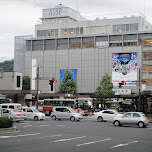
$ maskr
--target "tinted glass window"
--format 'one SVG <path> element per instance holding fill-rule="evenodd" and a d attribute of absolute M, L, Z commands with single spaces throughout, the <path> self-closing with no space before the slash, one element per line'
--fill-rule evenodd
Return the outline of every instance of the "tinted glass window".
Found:
<path fill-rule="evenodd" d="M 14 109 L 14 106 L 9 106 L 9 109 Z"/>
<path fill-rule="evenodd" d="M 7 106 L 2 106 L 2 108 L 7 108 Z"/>
<path fill-rule="evenodd" d="M 111 112 L 107 111 L 102 112 L 108 114 Z"/>
<path fill-rule="evenodd" d="M 9 111 L 5 109 L 4 108 L 3 113 L 9 113 Z"/>
<path fill-rule="evenodd" d="M 137 117 L 135 118 L 140 117 L 140 115 L 136 113 L 133 113 L 133 117 Z"/>
<path fill-rule="evenodd" d="M 131 113 L 126 113 L 128 114 L 124 114 L 123 117 L 123 118 L 127 118 L 131 117 Z"/>
<path fill-rule="evenodd" d="M 56 108 L 56 111 L 63 112 L 65 108 Z"/>
<path fill-rule="evenodd" d="M 30 109 L 27 109 L 27 112 L 34 112 Z"/>
<path fill-rule="evenodd" d="M 109 114 L 114 114 L 114 112 L 113 111 L 109 111 Z"/>

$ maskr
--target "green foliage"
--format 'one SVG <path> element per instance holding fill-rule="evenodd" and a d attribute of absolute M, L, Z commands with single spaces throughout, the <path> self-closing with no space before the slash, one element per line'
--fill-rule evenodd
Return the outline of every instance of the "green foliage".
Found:
<path fill-rule="evenodd" d="M 25 90 L 30 90 L 30 77 L 26 76 L 24 76 L 22 82 L 22 89 Z"/>
<path fill-rule="evenodd" d="M 13 120 L 6 118 L 0 117 L 0 128 L 8 128 L 13 126 Z"/>
<path fill-rule="evenodd" d="M 8 61 L 7 60 L 3 62 L 0 63 L 0 71 L 7 72 L 13 72 L 14 60 L 13 58 L 12 60 Z"/>
<path fill-rule="evenodd" d="M 69 69 L 66 69 L 66 73 L 64 75 L 62 83 L 60 84 L 58 93 L 66 93 L 77 94 L 78 90 L 77 92 L 77 86 L 75 82 L 74 83 L 74 79 L 72 75 L 72 74 Z"/>
<path fill-rule="evenodd" d="M 113 84 L 110 79 L 112 78 L 106 73 L 102 78 L 100 82 L 100 86 L 97 87 L 95 93 L 97 95 L 113 95 L 116 93 L 111 89 L 113 88 Z"/>

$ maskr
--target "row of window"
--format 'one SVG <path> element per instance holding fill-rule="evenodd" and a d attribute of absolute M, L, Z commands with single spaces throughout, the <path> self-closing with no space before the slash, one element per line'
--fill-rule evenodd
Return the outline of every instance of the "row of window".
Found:
<path fill-rule="evenodd" d="M 102 47 L 108 47 L 109 44 L 109 47 L 117 47 L 122 46 L 123 43 L 123 46 L 137 46 L 137 40 L 125 40 L 124 42 L 120 41 L 110 41 L 110 43 L 107 42 L 109 41 L 104 41 L 96 42 L 94 45 L 94 42 L 83 42 L 81 47 L 81 43 L 79 42 L 75 42 L 74 44 L 74 42 L 69 44 L 69 49 L 75 49 L 88 48 L 92 48 L 97 47 L 95 48 Z M 60 42 L 62 43 L 58 43 L 57 45 L 57 49 L 68 49 L 68 43 Z M 43 50 L 43 43 L 39 44 L 33 44 L 32 49 L 32 50 L 36 51 L 34 50 Z M 44 50 L 55 50 L 55 44 L 44 44 Z M 27 43 L 27 51 L 31 51 L 31 44 Z"/>
<path fill-rule="evenodd" d="M 132 24 L 123 24 L 113 25 L 113 29 L 112 29 L 114 33 L 127 32 L 138 31 L 138 23 L 134 23 Z M 110 25 L 106 25 L 102 26 L 94 26 L 86 27 L 86 34 L 96 34 L 111 33 L 110 29 Z M 75 28 L 67 28 L 61 29 L 60 37 L 61 36 L 68 36 L 81 35 L 85 32 L 83 32 L 83 27 L 79 27 Z M 48 30 L 38 30 L 37 33 L 37 37 L 58 37 L 59 33 L 59 30 L 57 29 L 52 29 Z"/>
<path fill-rule="evenodd" d="M 138 23 L 133 23 L 135 24 L 123 24 L 113 25 L 113 31 L 114 33 L 127 32 L 138 31 Z"/>

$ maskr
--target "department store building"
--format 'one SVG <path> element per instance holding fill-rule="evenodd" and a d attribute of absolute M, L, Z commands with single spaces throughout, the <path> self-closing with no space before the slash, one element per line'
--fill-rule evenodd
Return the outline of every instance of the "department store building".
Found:
<path fill-rule="evenodd" d="M 78 87 L 78 92 L 81 94 L 94 93 L 95 90 L 103 76 L 107 73 L 111 76 L 111 80 L 113 83 L 116 94 L 129 94 L 138 93 L 139 89 L 139 79 L 140 81 L 140 90 L 152 90 L 152 26 L 145 18 L 145 17 L 139 14 L 118 17 L 112 18 L 99 17 L 92 20 L 86 18 L 80 15 L 80 13 L 70 8 L 60 4 L 54 8 L 44 9 L 42 11 L 42 17 L 40 18 L 41 22 L 38 22 L 35 26 L 35 36 L 29 35 L 15 37 L 14 66 L 14 71 L 20 72 L 31 78 L 31 89 L 36 89 L 36 79 L 35 81 L 37 67 L 39 67 L 40 84 L 39 87 L 41 93 L 55 93 L 58 91 L 58 87 L 62 81 L 66 69 L 69 68 L 72 72 Z M 50 91 L 49 79 L 54 78 L 58 81 L 54 86 L 53 92 Z M 125 85 L 121 88 L 119 88 L 119 82 L 121 82 L 125 80 Z"/>

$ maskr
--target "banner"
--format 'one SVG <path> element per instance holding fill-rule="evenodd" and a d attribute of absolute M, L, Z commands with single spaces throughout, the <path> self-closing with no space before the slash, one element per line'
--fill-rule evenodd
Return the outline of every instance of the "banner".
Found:
<path fill-rule="evenodd" d="M 128 86 L 136 86 L 136 82 L 134 81 L 137 81 L 137 52 L 132 52 L 134 53 L 113 53 L 112 56 L 112 81 L 114 86 L 118 86 L 118 83 L 123 81 L 126 82 L 127 87 Z"/>

